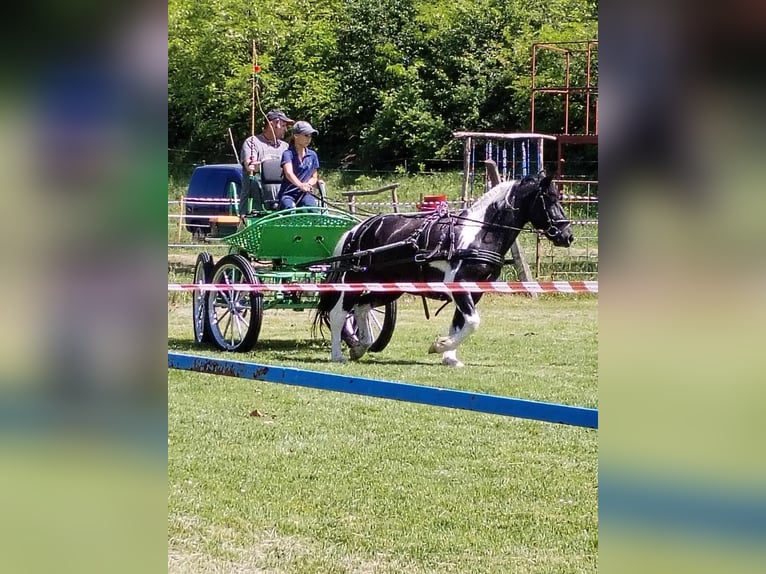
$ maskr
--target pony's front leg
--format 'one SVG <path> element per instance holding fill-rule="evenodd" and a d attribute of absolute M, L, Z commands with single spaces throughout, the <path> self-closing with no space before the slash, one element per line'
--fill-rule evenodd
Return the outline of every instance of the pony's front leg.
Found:
<path fill-rule="evenodd" d="M 346 319 L 347 313 L 343 309 L 344 294 L 341 294 L 336 304 L 329 313 L 329 317 L 331 336 L 331 360 L 334 362 L 340 362 L 344 363 L 348 361 L 344 356 L 342 350 L 342 339 L 341 335 Z"/>
<path fill-rule="evenodd" d="M 442 353 L 443 357 L 442 361 L 444 365 L 461 368 L 464 364 L 457 359 L 456 350 L 459 345 L 479 327 L 480 318 L 470 294 L 456 294 L 454 298 L 456 307 L 448 337 L 440 337 L 429 347 L 429 353 Z"/>
<path fill-rule="evenodd" d="M 443 337 L 438 339 L 432 346 L 429 352 L 440 352 L 432 350 L 441 343 L 446 345 L 449 341 L 456 347 L 442 352 L 442 364 L 446 365 L 446 366 L 459 368 L 464 367 L 464 363 L 457 358 L 456 348 L 459 343 L 458 340 L 461 329 L 456 328 L 453 322 L 450 328 L 449 337 Z"/>
<path fill-rule="evenodd" d="M 442 355 L 442 364 L 451 367 L 459 368 L 464 367 L 464 363 L 458 359 L 456 354 L 456 350 L 452 350 L 450 351 L 445 351 Z"/>

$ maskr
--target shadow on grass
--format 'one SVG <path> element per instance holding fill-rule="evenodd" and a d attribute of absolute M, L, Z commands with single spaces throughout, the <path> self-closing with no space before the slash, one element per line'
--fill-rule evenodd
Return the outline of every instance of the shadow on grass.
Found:
<path fill-rule="evenodd" d="M 309 350 L 320 351 L 324 349 L 320 342 L 310 341 L 302 341 L 279 339 L 259 339 L 252 350 L 244 353 L 228 353 L 231 357 L 242 356 L 246 356 L 250 353 L 256 353 L 260 350 L 265 351 Z M 204 350 L 225 352 L 220 350 L 213 344 L 196 344 L 193 340 L 170 337 L 168 339 L 168 348 L 172 350 Z"/>
<path fill-rule="evenodd" d="M 388 359 L 373 359 L 371 355 L 364 355 L 366 356 L 357 362 L 349 361 L 348 364 L 367 365 L 379 365 L 384 366 L 388 365 L 409 366 L 414 366 L 419 365 L 424 366 L 441 365 L 427 361 L 406 360 Z M 320 360 L 312 360 L 308 358 L 304 359 L 292 357 L 288 357 L 290 361 L 298 363 L 310 363 L 320 367 L 323 365 L 330 365 L 335 364 L 330 361 L 329 358 Z"/>
<path fill-rule="evenodd" d="M 188 351 L 213 350 L 213 346 L 198 345 L 189 339 L 183 339 L 171 337 L 168 337 L 168 351 Z"/>
<path fill-rule="evenodd" d="M 259 339 L 255 346 L 251 351 L 243 353 L 226 353 L 219 350 L 212 344 L 205 344 L 199 345 L 188 339 L 169 337 L 168 342 L 168 350 L 178 352 L 188 352 L 192 354 L 199 352 L 217 351 L 222 354 L 222 358 L 229 360 L 245 362 L 259 362 L 257 356 L 259 351 L 272 353 L 269 361 L 280 361 L 311 365 L 320 371 L 324 365 L 333 365 L 329 359 L 329 345 L 325 345 L 322 341 L 299 341 L 279 339 Z M 411 366 L 429 366 L 442 367 L 440 360 L 435 357 L 423 360 L 401 359 L 375 353 L 367 353 L 357 364 Z M 327 354 L 327 358 L 320 358 L 296 355 L 296 352 L 317 353 Z M 480 365 L 476 364 L 471 366 L 496 367 L 495 364 Z"/>
<path fill-rule="evenodd" d="M 366 355 L 358 364 L 365 364 L 387 366 L 424 366 L 442 369 L 445 374 L 455 373 L 459 373 L 462 369 L 454 369 L 441 363 L 441 358 L 434 358 L 430 360 L 408 360 L 388 359 L 384 360 L 373 359 Z M 465 364 L 464 369 L 496 369 L 501 367 L 502 363 L 483 363 L 467 361 L 461 358 Z"/>

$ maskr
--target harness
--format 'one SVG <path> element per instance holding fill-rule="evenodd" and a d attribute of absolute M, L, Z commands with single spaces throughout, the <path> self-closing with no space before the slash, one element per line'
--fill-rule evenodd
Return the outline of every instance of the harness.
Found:
<path fill-rule="evenodd" d="M 445 207 L 441 207 L 439 211 L 430 216 L 419 229 L 414 232 L 411 237 L 417 248 L 414 259 L 422 273 L 423 266 L 429 262 L 443 260 L 453 264 L 463 261 L 490 265 L 494 267 L 502 267 L 505 262 L 504 258 L 495 251 L 480 248 L 460 249 L 455 249 L 455 222 L 464 218 L 449 213 Z M 442 226 L 440 237 L 432 249 L 425 248 L 430 242 L 434 226 L 442 221 L 444 217 L 448 218 L 448 226 Z"/>
<path fill-rule="evenodd" d="M 455 249 L 455 222 L 464 218 L 449 213 L 444 207 L 425 218 L 421 226 L 404 239 L 397 242 L 361 251 L 352 249 L 352 252 L 334 259 L 352 259 L 355 270 L 364 270 L 371 262 L 372 256 L 386 251 L 403 247 L 409 247 L 413 250 L 408 256 L 384 263 L 376 263 L 377 268 L 390 267 L 412 262 L 416 262 L 422 279 L 424 266 L 435 261 L 447 261 L 452 264 L 462 261 L 485 264 L 500 267 L 505 263 L 504 258 L 494 251 L 479 248 L 463 249 Z M 359 245 L 367 233 L 374 232 L 377 222 L 383 218 L 386 214 L 379 214 L 370 218 L 367 225 L 358 236 L 348 239 Z M 433 247 L 428 247 L 432 240 L 437 227 L 441 229 L 440 234 Z M 346 244 L 344 251 L 352 247 Z"/>
<path fill-rule="evenodd" d="M 437 261 L 447 261 L 452 265 L 462 261 L 470 263 L 490 265 L 496 272 L 508 261 L 496 251 L 479 248 L 456 249 L 455 243 L 456 235 L 455 230 L 456 222 L 471 222 L 486 228 L 496 228 L 523 231 L 523 229 L 498 223 L 476 220 L 463 216 L 449 213 L 448 209 L 442 205 L 437 211 L 426 217 L 422 224 L 406 238 L 396 242 L 364 250 L 356 249 L 352 244 L 360 245 L 367 234 L 377 231 L 377 223 L 384 218 L 387 214 L 377 214 L 368 219 L 367 224 L 356 236 L 348 238 L 348 242 L 344 247 L 345 255 L 337 256 L 327 260 L 334 262 L 351 261 L 350 271 L 363 271 L 371 265 L 373 255 L 404 247 L 410 247 L 412 251 L 405 256 L 385 263 L 376 262 L 376 269 L 385 268 L 413 262 L 417 264 L 419 275 L 422 281 L 425 265 Z M 440 235 L 436 241 L 432 242 L 436 227 L 440 228 Z M 510 208 L 515 209 L 511 202 Z"/>
<path fill-rule="evenodd" d="M 405 247 L 409 248 L 406 256 L 384 263 L 376 261 L 376 268 L 385 268 L 413 262 L 418 264 L 419 273 L 422 279 L 424 266 L 435 261 L 446 261 L 453 264 L 463 261 L 478 264 L 484 264 L 499 269 L 509 261 L 495 251 L 481 248 L 455 249 L 455 222 L 467 222 L 476 224 L 485 229 L 485 235 L 491 228 L 520 231 L 525 229 L 500 223 L 472 219 L 463 215 L 451 214 L 446 206 L 441 206 L 438 210 L 427 216 L 421 225 L 405 238 L 398 241 L 362 250 L 359 247 L 368 233 L 376 233 L 378 223 L 388 214 L 377 214 L 369 218 L 357 234 L 348 237 L 341 255 L 301 264 L 307 266 L 332 264 L 336 272 L 349 271 L 364 272 L 372 263 L 372 257 L 381 253 Z M 547 218 L 548 228 L 544 233 L 553 237 L 560 232 L 548 212 L 542 189 L 538 188 L 533 202 L 540 200 Z M 517 211 L 513 189 L 509 189 L 504 199 L 506 207 L 513 211 Z M 438 240 L 429 248 L 435 229 L 440 224 L 441 231 Z M 422 215 L 399 214 L 403 218 L 422 217 Z M 348 267 L 341 265 L 345 261 Z"/>

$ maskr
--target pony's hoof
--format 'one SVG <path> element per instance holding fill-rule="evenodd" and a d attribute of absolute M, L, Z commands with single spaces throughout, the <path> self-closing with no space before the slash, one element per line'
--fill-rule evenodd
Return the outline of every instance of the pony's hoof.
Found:
<path fill-rule="evenodd" d="M 331 360 L 332 362 L 341 363 L 346 363 L 349 361 L 342 355 L 338 356 L 331 356 Z"/>
<path fill-rule="evenodd" d="M 368 347 L 364 345 L 360 344 L 359 345 L 351 346 L 349 349 L 349 355 L 351 360 L 355 361 L 359 359 L 366 354 Z"/>
<path fill-rule="evenodd" d="M 447 357 L 449 358 L 443 358 L 442 363 L 447 366 L 450 367 L 456 368 L 460 368 L 464 367 L 464 363 L 455 358 Z"/>
<path fill-rule="evenodd" d="M 452 349 L 451 348 L 452 340 L 447 337 L 440 337 L 429 347 L 428 353 L 442 353 Z"/>

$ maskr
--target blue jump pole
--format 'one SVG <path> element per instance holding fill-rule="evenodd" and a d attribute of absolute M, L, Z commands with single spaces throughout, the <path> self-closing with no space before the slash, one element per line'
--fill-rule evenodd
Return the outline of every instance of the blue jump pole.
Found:
<path fill-rule="evenodd" d="M 598 429 L 598 410 L 589 408 L 578 407 L 448 389 L 319 372 L 176 353 L 168 353 L 168 367 L 170 368 L 292 385 L 396 400 L 542 421 Z"/>

